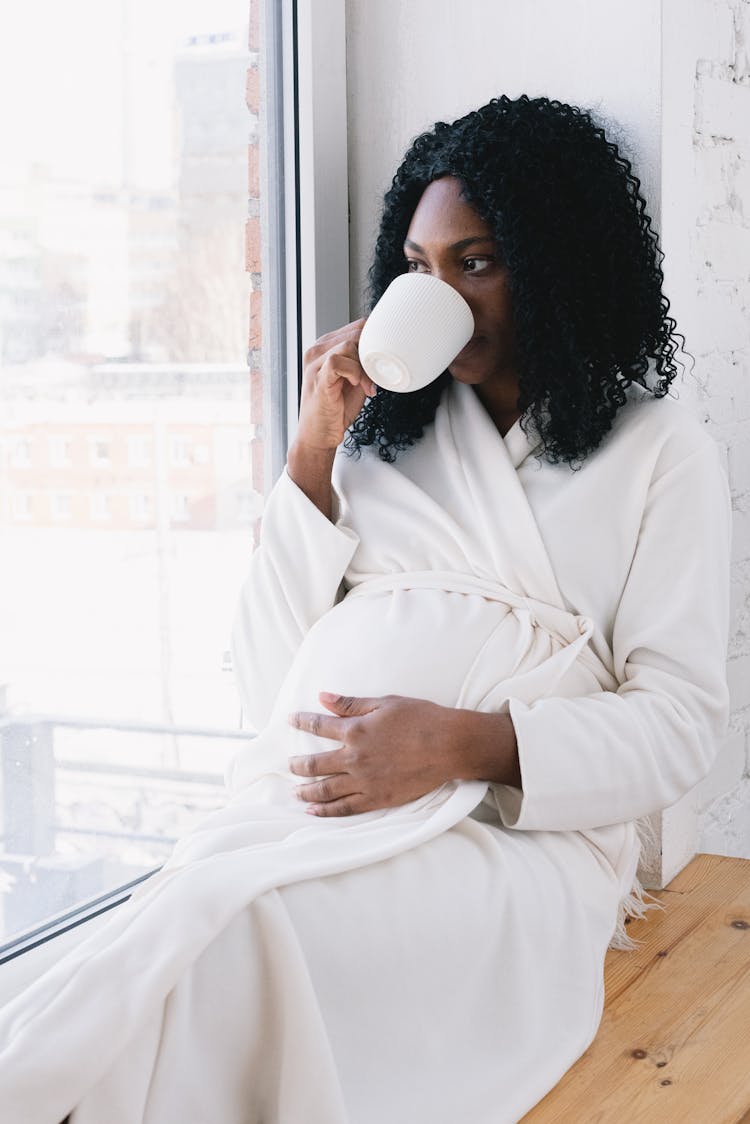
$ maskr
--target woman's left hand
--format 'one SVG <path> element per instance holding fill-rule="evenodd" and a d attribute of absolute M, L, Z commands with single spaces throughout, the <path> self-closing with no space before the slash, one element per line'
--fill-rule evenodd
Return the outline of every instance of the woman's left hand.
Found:
<path fill-rule="evenodd" d="M 462 771 L 457 753 L 462 711 L 444 707 L 425 700 L 393 695 L 373 698 L 345 697 L 322 692 L 319 698 L 330 714 L 304 712 L 292 714 L 288 721 L 296 728 L 337 742 L 340 747 L 327 752 L 290 758 L 290 771 L 303 778 L 325 778 L 301 784 L 296 790 L 299 798 L 309 803 L 308 813 L 324 816 L 344 816 L 408 803 L 435 789 L 447 780 L 459 777 Z"/>

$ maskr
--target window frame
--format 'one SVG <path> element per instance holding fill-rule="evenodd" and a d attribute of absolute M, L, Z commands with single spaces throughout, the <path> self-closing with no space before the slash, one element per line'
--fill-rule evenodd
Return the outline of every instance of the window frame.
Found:
<path fill-rule="evenodd" d="M 262 323 L 265 369 L 263 408 L 265 443 L 264 479 L 274 482 L 283 470 L 288 446 L 296 431 L 305 350 L 322 334 L 349 321 L 349 232 L 345 0 L 265 0 L 261 36 L 267 36 L 267 58 L 274 64 L 261 69 L 261 103 L 266 109 L 265 128 L 261 136 L 261 199 L 267 234 L 261 251 L 264 292 Z M 268 190 L 273 184 L 282 184 L 282 192 Z M 271 263 L 284 263 L 279 271 Z"/>
<path fill-rule="evenodd" d="M 261 203 L 267 234 L 262 248 L 264 369 L 263 422 L 266 490 L 283 470 L 288 446 L 296 430 L 304 352 L 320 335 L 349 321 L 349 247 L 345 0 L 264 0 L 260 38 L 268 65 L 261 67 L 261 103 L 265 108 L 265 125 L 260 138 Z M 49 943 L 66 933 L 59 955 L 89 934 L 85 924 L 127 900 L 134 883 L 129 883 L 35 927 L 32 932 L 14 936 L 0 948 L 0 962 L 3 966 L 0 1004 L 22 988 L 37 958 L 40 965 L 49 961 Z"/>

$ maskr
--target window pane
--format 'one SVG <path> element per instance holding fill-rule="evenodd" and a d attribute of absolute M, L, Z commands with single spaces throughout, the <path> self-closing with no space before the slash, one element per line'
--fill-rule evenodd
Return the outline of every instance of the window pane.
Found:
<path fill-rule="evenodd" d="M 258 169 L 264 117 L 259 101 L 266 55 L 259 42 L 260 0 L 68 0 L 31 0 L 0 17 L 0 95 L 21 110 L 2 119 L 0 186 L 0 704 L 2 762 L 0 878 L 0 939 L 159 864 L 177 834 L 221 800 L 221 777 L 239 727 L 239 707 L 227 657 L 234 606 L 257 534 L 264 496 L 262 435 L 261 242 L 267 247 Z"/>

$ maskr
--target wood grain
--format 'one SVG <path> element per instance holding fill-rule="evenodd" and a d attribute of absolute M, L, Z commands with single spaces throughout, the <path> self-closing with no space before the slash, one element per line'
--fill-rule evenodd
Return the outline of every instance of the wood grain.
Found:
<path fill-rule="evenodd" d="M 679 1124 L 750 1124 L 750 861 L 699 854 L 666 889 L 653 895 L 667 907 L 627 926 L 629 934 L 644 943 L 634 952 L 609 952 L 605 967 L 605 1010 L 596 1040 L 556 1087 L 523 1120 L 523 1124 Z"/>

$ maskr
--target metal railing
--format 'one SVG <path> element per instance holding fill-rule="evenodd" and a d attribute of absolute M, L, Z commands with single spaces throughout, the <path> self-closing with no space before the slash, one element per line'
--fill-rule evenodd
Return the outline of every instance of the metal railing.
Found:
<path fill-rule="evenodd" d="M 223 797 L 224 771 L 179 766 L 178 739 L 202 738 L 240 744 L 254 738 L 248 731 L 198 727 L 183 727 L 156 723 L 44 714 L 5 714 L 0 720 L 0 812 L 2 816 L 0 871 L 14 884 L 0 895 L 1 922 L 0 942 L 0 963 L 128 898 L 127 887 L 158 869 L 160 863 L 146 862 L 137 870 L 123 866 L 124 877 L 111 879 L 117 864 L 88 847 L 73 858 L 58 855 L 60 838 L 95 837 L 108 842 L 111 853 L 113 841 L 121 841 L 123 848 L 139 846 L 144 854 L 161 849 L 162 854 L 177 838 L 166 830 L 145 830 L 135 822 L 113 826 L 60 819 L 60 788 L 80 777 L 82 781 L 100 779 L 107 784 L 128 785 L 145 793 L 165 785 L 173 803 L 184 799 L 185 790 L 194 787 L 198 800 L 218 807 Z M 62 731 L 109 732 L 126 737 L 162 736 L 173 751 L 171 765 L 155 765 L 97 759 L 96 754 L 56 755 L 56 738 Z"/>

